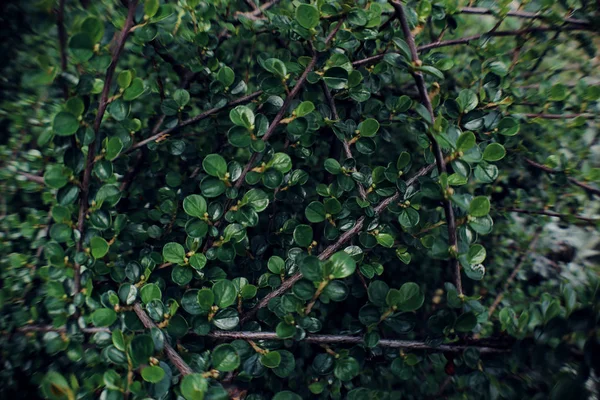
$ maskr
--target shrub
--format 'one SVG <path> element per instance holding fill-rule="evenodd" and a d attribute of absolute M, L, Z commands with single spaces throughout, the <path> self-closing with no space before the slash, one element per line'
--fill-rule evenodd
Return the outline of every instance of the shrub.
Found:
<path fill-rule="evenodd" d="M 263 399 L 534 398 L 586 398 L 598 383 L 598 258 L 590 249 L 597 245 L 599 160 L 597 112 L 600 95 L 594 43 L 599 17 L 594 1 L 530 1 L 515 10 L 509 0 L 465 5 L 453 0 L 292 2 L 123 0 L 119 2 L 49 0 L 4 3 L 4 44 L 2 111 L 2 241 L 1 304 L 2 394 L 49 398 Z"/>

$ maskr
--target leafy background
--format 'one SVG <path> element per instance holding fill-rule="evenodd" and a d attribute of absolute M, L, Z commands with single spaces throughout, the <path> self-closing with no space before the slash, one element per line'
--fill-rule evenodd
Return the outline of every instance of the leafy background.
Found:
<path fill-rule="evenodd" d="M 36 398 L 276 399 L 519 398 L 590 398 L 598 395 L 599 239 L 600 152 L 598 125 L 600 91 L 597 54 L 599 17 L 594 1 L 372 1 L 135 1 L 3 1 L 0 12 L 2 88 L 0 92 L 1 278 L 1 390 L 3 395 Z"/>

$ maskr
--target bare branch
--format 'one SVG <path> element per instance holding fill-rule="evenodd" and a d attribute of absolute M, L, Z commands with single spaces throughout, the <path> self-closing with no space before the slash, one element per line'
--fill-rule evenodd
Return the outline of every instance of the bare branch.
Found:
<path fill-rule="evenodd" d="M 193 373 L 193 370 L 189 366 L 173 348 L 171 345 L 165 342 L 164 346 L 164 350 L 166 354 L 169 359 L 173 364 L 180 372 L 183 376 L 188 375 Z M 140 320 L 146 329 L 156 328 L 156 326 L 152 320 L 148 316 L 139 303 L 135 303 L 133 306 L 133 310 Z"/>
<path fill-rule="evenodd" d="M 444 352 L 461 352 L 470 347 L 475 347 L 482 353 L 504 353 L 511 350 L 507 348 L 499 348 L 483 346 L 458 344 L 453 344 L 433 346 L 421 341 L 399 340 L 381 339 L 377 344 L 382 347 L 397 348 L 412 350 L 428 350 Z M 285 340 L 277 336 L 276 332 L 266 332 L 244 331 L 237 332 L 231 331 L 214 331 L 208 334 L 209 337 L 220 340 L 234 340 L 238 339 L 247 340 Z M 360 344 L 364 343 L 364 338 L 360 336 L 338 335 L 312 334 L 306 336 L 302 341 L 318 344 Z"/>
<path fill-rule="evenodd" d="M 458 252 L 457 233 L 456 223 L 452 206 L 450 199 L 446 195 L 443 201 L 445 215 L 447 223 L 448 237 L 449 244 L 451 251 L 456 254 L 451 254 L 451 258 L 449 263 L 454 275 L 454 282 L 460 296 L 462 293 L 462 284 L 460 272 L 460 265 L 456 256 Z M 390 1 L 396 12 L 396 15 L 399 20 L 406 40 L 411 52 L 412 61 L 413 65 L 421 65 L 416 46 L 415 41 L 405 14 L 404 7 L 401 3 L 391 0 Z M 413 71 L 412 75 L 416 83 L 423 104 L 430 114 L 431 122 L 431 126 L 435 126 L 435 116 L 423 76 L 419 71 Z M 426 132 L 431 142 L 433 152 L 439 174 L 446 173 L 446 165 L 442 151 L 433 134 L 429 131 Z"/>
<path fill-rule="evenodd" d="M 533 33 L 556 31 L 567 31 L 588 30 L 588 28 L 584 26 L 570 26 L 568 27 L 537 27 L 518 30 L 500 31 L 488 32 L 467 37 L 442 41 L 438 41 L 417 47 L 417 51 L 420 52 L 427 51 L 432 49 L 457 45 L 469 44 L 482 38 L 483 37 L 498 37 L 521 36 Z M 353 67 L 357 68 L 361 66 L 373 64 L 380 61 L 389 52 L 385 52 L 380 54 L 352 62 Z"/>
<path fill-rule="evenodd" d="M 175 126 L 154 134 L 147 138 L 135 144 L 126 151 L 120 154 L 127 154 L 144 146 L 149 143 L 168 136 L 187 126 L 198 122 L 222 110 L 252 101 L 263 93 L 262 91 L 257 91 L 248 95 L 232 101 L 220 107 L 216 107 L 203 112 L 196 116 L 181 122 Z"/>
<path fill-rule="evenodd" d="M 33 174 L 27 172 L 19 171 L 15 172 L 19 175 L 23 176 L 25 178 L 29 181 L 37 183 L 43 185 L 45 185 L 44 177 Z"/>
<path fill-rule="evenodd" d="M 582 188 L 590 193 L 595 195 L 600 196 L 600 189 L 593 187 L 588 184 L 575 179 L 571 177 L 566 178 L 573 184 Z M 557 171 L 551 168 L 538 163 L 530 159 L 526 158 L 524 159 L 529 165 L 541 170 L 550 174 L 560 173 L 564 171 Z"/>
<path fill-rule="evenodd" d="M 339 116 L 336 107 L 335 102 L 325 82 L 321 80 L 322 87 L 325 97 L 328 102 L 329 106 L 332 111 L 333 116 L 335 121 L 339 120 Z M 354 159 L 352 152 L 350 148 L 350 144 L 345 140 L 341 140 L 344 151 L 346 158 Z M 358 188 L 360 197 L 363 201 L 367 201 L 367 194 L 364 188 L 361 183 L 357 183 Z"/>
<path fill-rule="evenodd" d="M 562 114 L 556 114 L 534 113 L 527 113 L 521 114 L 517 114 L 525 117 L 533 119 L 534 118 L 538 118 L 556 120 L 565 119 L 569 119 L 581 117 L 587 119 L 595 119 L 600 117 L 599 115 L 590 113 L 584 113 Z"/>
<path fill-rule="evenodd" d="M 511 10 L 506 13 L 506 16 L 513 17 L 528 19 L 538 19 L 545 20 L 550 18 L 542 14 L 523 11 L 515 10 Z M 492 15 L 494 14 L 493 10 L 488 9 L 479 7 L 464 7 L 458 11 L 464 14 L 488 15 Z M 588 26 L 591 24 L 588 21 L 584 20 L 566 17 L 562 19 L 564 23 L 581 25 Z"/>
<path fill-rule="evenodd" d="M 488 311 L 488 315 L 491 317 L 511 284 L 514 280 L 517 274 L 524 264 L 528 257 L 530 253 L 534 251 L 538 240 L 542 231 L 541 229 L 537 229 L 537 230 L 525 253 L 521 257 L 519 261 L 511 274 L 505 283 L 503 290 L 498 294 Z"/>
<path fill-rule="evenodd" d="M 107 70 L 103 88 L 99 102 L 97 114 L 93 125 L 93 129 L 96 137 L 97 137 L 104 114 L 108 105 L 108 99 L 115 70 L 126 41 L 129 35 L 130 29 L 134 23 L 134 17 L 137 4 L 137 0 L 129 1 L 128 14 L 123 27 L 117 39 L 116 45 L 113 50 L 112 55 L 111 62 Z M 79 209 L 77 228 L 81 234 L 80 239 L 77 243 L 77 252 L 81 251 L 84 238 L 84 227 L 85 217 L 88 207 L 91 173 L 93 168 L 96 149 L 96 144 L 95 142 L 88 145 L 88 150 L 87 159 L 82 182 Z M 79 263 L 75 263 L 74 280 L 74 286 L 75 294 L 79 293 L 80 289 L 80 267 Z"/>
<path fill-rule="evenodd" d="M 572 219 L 576 219 L 588 223 L 595 224 L 600 223 L 600 219 L 598 218 L 583 217 L 583 216 L 567 214 L 562 214 L 555 212 L 543 210 L 533 210 L 514 208 L 507 208 L 502 210 L 508 212 L 527 214 L 534 215 L 541 215 L 559 218 L 563 220 L 568 221 Z"/>

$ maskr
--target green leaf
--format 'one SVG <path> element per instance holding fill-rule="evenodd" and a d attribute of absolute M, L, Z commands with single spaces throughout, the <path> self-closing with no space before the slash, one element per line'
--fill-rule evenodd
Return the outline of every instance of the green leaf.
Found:
<path fill-rule="evenodd" d="M 208 391 L 208 381 L 202 375 L 197 373 L 192 373 L 194 374 L 187 375 L 183 378 L 180 385 L 180 389 L 181 393 L 186 400 L 203 400 Z"/>
<path fill-rule="evenodd" d="M 237 106 L 231 110 L 229 115 L 230 119 L 235 125 L 250 129 L 254 126 L 255 120 L 255 116 L 252 110 L 246 106 Z"/>
<path fill-rule="evenodd" d="M 340 174 L 341 172 L 341 166 L 337 160 L 330 158 L 329 158 L 325 160 L 324 167 L 327 171 L 334 175 Z"/>
<path fill-rule="evenodd" d="M 482 245 L 478 244 L 473 244 L 475 245 L 471 245 L 467 254 L 467 259 L 470 264 L 479 264 L 483 263 L 486 257 L 486 251 L 484 247 Z"/>
<path fill-rule="evenodd" d="M 325 263 L 325 271 L 331 276 L 335 279 L 340 279 L 345 278 L 353 274 L 356 268 L 356 262 L 347 252 L 341 251 L 332 255 Z"/>
<path fill-rule="evenodd" d="M 212 352 L 212 363 L 213 367 L 219 371 L 223 372 L 227 372 L 232 371 L 239 367 L 240 363 L 240 358 L 237 352 L 235 347 L 229 344 L 221 344 L 216 346 Z"/>
<path fill-rule="evenodd" d="M 319 23 L 319 17 L 320 19 L 319 10 L 315 6 L 307 4 L 300 4 L 296 9 L 295 18 L 299 25 L 306 29 L 312 29 L 316 27 Z"/>
<path fill-rule="evenodd" d="M 482 217 L 488 215 L 490 211 L 490 202 L 487 196 L 476 196 L 471 202 L 469 206 L 469 214 L 475 217 Z"/>
<path fill-rule="evenodd" d="M 320 260 L 315 256 L 310 255 L 302 259 L 300 263 L 300 271 L 305 279 L 315 282 L 319 282 L 323 280 L 323 269 Z"/>
<path fill-rule="evenodd" d="M 99 19 L 94 17 L 87 17 L 81 25 L 81 31 L 88 35 L 92 42 L 96 43 L 100 42 L 104 35 L 105 30 L 103 22 Z"/>
<path fill-rule="evenodd" d="M 123 70 L 118 74 L 117 78 L 117 82 L 120 88 L 125 89 L 130 86 L 131 82 L 132 82 L 133 76 L 132 72 L 129 70 Z"/>
<path fill-rule="evenodd" d="M 163 249 L 163 253 L 162 251 L 164 261 L 179 264 L 185 264 L 185 251 L 182 245 L 174 242 L 166 243 Z"/>
<path fill-rule="evenodd" d="M 296 331 L 296 330 L 295 326 L 282 321 L 277 325 L 276 329 L 276 333 L 279 338 L 288 339 L 286 338 L 291 338 L 295 335 Z"/>
<path fill-rule="evenodd" d="M 176 90 L 173 96 L 173 98 L 175 101 L 181 108 L 188 104 L 188 103 L 190 99 L 190 95 L 188 91 L 184 89 L 180 89 Z"/>
<path fill-rule="evenodd" d="M 149 18 L 151 18 L 156 15 L 156 14 L 159 9 L 160 4 L 159 0 L 145 0 L 144 3 L 144 11 L 145 15 Z"/>
<path fill-rule="evenodd" d="M 210 154 L 205 157 L 202 163 L 203 168 L 207 174 L 222 179 L 224 179 L 227 172 L 227 164 L 224 158 L 217 154 Z"/>
<path fill-rule="evenodd" d="M 260 363 L 264 366 L 271 369 L 278 367 L 281 361 L 281 356 L 278 351 L 271 351 L 263 355 L 262 353 L 260 356 Z"/>
<path fill-rule="evenodd" d="M 393 247 L 394 243 L 394 238 L 393 236 L 389 234 L 382 233 L 377 235 L 376 234 L 376 239 L 379 244 L 385 247 L 389 248 Z"/>
<path fill-rule="evenodd" d="M 203 218 L 207 210 L 207 205 L 206 201 L 203 197 L 199 195 L 194 194 L 186 197 L 183 202 L 183 208 L 186 213 L 191 216 L 199 218 Z"/>
<path fill-rule="evenodd" d="M 507 136 L 514 136 L 519 132 L 520 126 L 519 122 L 515 119 L 510 117 L 504 117 L 499 123 L 497 128 L 500 134 Z"/>
<path fill-rule="evenodd" d="M 237 296 L 237 291 L 234 285 L 231 281 L 227 280 L 218 280 L 213 286 L 212 290 L 214 294 L 215 300 L 215 304 L 221 308 L 225 308 L 235 303 Z"/>
<path fill-rule="evenodd" d="M 53 130 L 56 135 L 63 136 L 69 136 L 74 134 L 78 130 L 79 126 L 79 122 L 76 117 L 72 114 L 68 112 L 60 112 L 53 118 Z"/>
<path fill-rule="evenodd" d="M 357 360 L 352 357 L 337 359 L 335 363 L 334 373 L 335 377 L 343 381 L 349 381 L 358 376 L 360 370 L 360 366 Z"/>
<path fill-rule="evenodd" d="M 115 136 L 110 138 L 109 138 L 106 145 L 106 159 L 110 161 L 111 161 L 118 157 L 123 148 L 123 144 L 120 138 Z"/>
<path fill-rule="evenodd" d="M 398 218 L 399 223 L 405 228 L 411 228 L 417 226 L 420 220 L 419 212 L 409 206 L 408 208 L 403 209 Z"/>
<path fill-rule="evenodd" d="M 307 247 L 311 245 L 313 238 L 313 232 L 312 228 L 308 225 L 298 225 L 294 230 L 293 237 L 297 245 L 301 247 Z"/>
<path fill-rule="evenodd" d="M 361 136 L 366 137 L 370 137 L 375 136 L 378 131 L 380 126 L 378 121 L 372 118 L 369 118 L 359 124 L 358 127 Z"/>
<path fill-rule="evenodd" d="M 444 80 L 444 76 L 443 73 L 436 68 L 432 66 L 420 66 L 422 67 L 417 67 L 416 70 L 418 70 L 435 77 L 436 78 L 440 80 Z"/>
<path fill-rule="evenodd" d="M 325 220 L 326 216 L 325 206 L 321 202 L 313 201 L 306 207 L 305 211 L 305 215 L 308 221 L 312 223 L 317 223 L 321 222 Z"/>
<path fill-rule="evenodd" d="M 155 284 L 146 284 L 141 288 L 140 293 L 140 297 L 143 303 L 146 304 L 153 300 L 160 300 L 162 297 L 161 289 Z"/>
<path fill-rule="evenodd" d="M 123 96 L 123 100 L 127 101 L 131 101 L 141 96 L 146 91 L 143 80 L 140 78 L 134 78 L 130 86 L 124 91 Z"/>
<path fill-rule="evenodd" d="M 164 378 L 165 374 L 164 370 L 161 367 L 157 366 L 150 366 L 142 369 L 141 374 L 144 381 L 152 383 L 158 383 Z"/>
<path fill-rule="evenodd" d="M 493 162 L 501 160 L 505 156 L 506 152 L 505 148 L 501 144 L 497 143 L 490 143 L 485 149 L 483 153 L 483 160 Z"/>
<path fill-rule="evenodd" d="M 470 312 L 462 314 L 458 317 L 455 323 L 454 329 L 458 332 L 470 332 L 474 329 L 477 324 L 477 318 L 474 313 Z"/>
<path fill-rule="evenodd" d="M 478 99 L 476 94 L 472 91 L 468 89 L 463 89 L 459 94 L 458 98 L 456 100 L 462 112 L 466 113 L 473 110 L 477 107 L 478 103 Z"/>
<path fill-rule="evenodd" d="M 285 78 L 287 74 L 287 70 L 286 66 L 284 62 L 276 58 L 270 58 L 264 61 L 263 66 L 266 70 L 272 73 L 281 78 Z"/>
<path fill-rule="evenodd" d="M 389 299 L 393 301 L 392 305 L 388 303 L 389 306 L 396 306 L 400 310 L 404 312 L 414 311 L 420 308 L 423 304 L 424 300 L 424 296 L 421 290 L 417 284 L 413 282 L 410 282 L 403 284 L 396 295 L 392 295 Z M 385 299 L 388 301 L 388 298 Z"/>
<path fill-rule="evenodd" d="M 290 156 L 285 153 L 275 153 L 272 158 L 267 164 L 267 168 L 273 168 L 277 170 L 282 173 L 286 173 L 290 171 L 292 167 L 292 162 Z"/>
<path fill-rule="evenodd" d="M 91 238 L 90 243 L 91 253 L 93 257 L 97 259 L 103 257 L 107 254 L 110 247 L 108 243 L 104 238 L 98 236 L 94 236 L 96 237 Z"/>
<path fill-rule="evenodd" d="M 197 300 L 200 308 L 205 311 L 208 312 L 215 303 L 215 296 L 213 290 L 205 288 L 200 290 L 199 290 L 197 294 Z"/>
<path fill-rule="evenodd" d="M 226 88 L 230 86 L 234 83 L 235 77 L 234 71 L 230 68 L 226 66 L 224 66 L 219 70 L 217 74 L 217 78 Z"/>
<path fill-rule="evenodd" d="M 303 117 L 311 113 L 315 108 L 314 104 L 310 101 L 303 101 L 295 110 L 296 117 Z"/>
<path fill-rule="evenodd" d="M 106 327 L 112 325 L 117 319 L 117 315 L 115 311 L 111 309 L 105 308 L 101 308 L 94 311 L 91 316 L 91 320 L 93 325 L 97 327 Z"/>
<path fill-rule="evenodd" d="M 456 147 L 457 151 L 460 151 L 465 152 L 472 148 L 476 145 L 476 140 L 475 136 L 472 132 L 468 131 L 463 133 L 459 136 L 459 137 L 456 142 Z"/>

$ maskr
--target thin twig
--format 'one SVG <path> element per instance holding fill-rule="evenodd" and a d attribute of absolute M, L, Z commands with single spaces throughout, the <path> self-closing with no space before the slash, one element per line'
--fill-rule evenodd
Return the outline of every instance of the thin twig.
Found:
<path fill-rule="evenodd" d="M 600 189 L 593 187 L 588 184 L 582 182 L 571 177 L 566 177 L 570 182 L 575 185 L 582 188 L 590 193 L 595 195 L 600 196 Z M 563 172 L 565 171 L 557 171 L 551 168 L 538 163 L 530 159 L 526 158 L 524 159 L 529 165 L 541 170 L 550 174 L 554 174 Z"/>
<path fill-rule="evenodd" d="M 288 110 L 290 104 L 297 95 L 305 83 L 309 74 L 313 69 L 317 60 L 318 54 L 315 52 L 302 74 L 297 81 L 294 87 L 286 98 L 282 106 L 277 113 L 266 132 L 262 137 L 262 139 L 265 143 L 271 137 L 277 128 L 283 117 Z M 245 181 L 245 177 L 256 161 L 260 153 L 253 153 L 253 154 L 248 162 L 244 167 L 240 176 L 233 186 L 237 189 L 239 189 Z M 341 18 L 330 34 L 326 38 L 325 43 L 328 43 L 335 35 L 341 27 L 345 19 Z"/>
<path fill-rule="evenodd" d="M 126 151 L 120 154 L 127 154 L 144 146 L 149 143 L 168 136 L 187 126 L 198 122 L 224 109 L 232 107 L 249 102 L 260 96 L 263 92 L 259 90 L 246 96 L 234 100 L 220 107 L 216 107 L 208 110 L 196 116 L 183 121 L 171 128 L 166 129 L 160 132 L 153 134 L 149 137 L 135 144 Z"/>
<path fill-rule="evenodd" d="M 107 70 L 103 88 L 100 99 L 97 114 L 93 126 L 95 137 L 97 139 L 101 123 L 108 104 L 108 99 L 115 70 L 126 41 L 129 35 L 130 29 L 134 23 L 134 17 L 137 4 L 137 0 L 131 0 L 129 3 L 128 14 L 123 27 L 117 39 L 116 45 L 113 50 L 112 55 L 111 62 Z M 82 248 L 84 237 L 84 228 L 85 216 L 88 209 L 88 205 L 91 173 L 93 168 L 96 149 L 95 141 L 88 145 L 88 150 L 87 159 L 82 182 L 79 209 L 77 228 L 80 233 L 80 239 L 77 243 L 77 251 L 80 252 Z M 80 264 L 75 262 L 74 275 L 74 289 L 76 295 L 80 290 Z"/>
<path fill-rule="evenodd" d="M 19 171 L 15 172 L 19 175 L 23 176 L 25 178 L 29 181 L 37 183 L 43 185 L 45 185 L 44 177 L 33 174 L 27 172 Z"/>
<path fill-rule="evenodd" d="M 437 346 L 430 345 L 423 341 L 411 340 L 399 340 L 381 339 L 377 344 L 382 347 L 399 348 L 414 350 L 427 350 L 445 352 L 462 352 L 468 348 L 476 348 L 483 354 L 497 354 L 510 352 L 510 344 L 502 343 L 494 343 L 494 347 L 488 345 L 488 339 L 470 341 L 466 343 L 444 344 Z M 217 340 L 244 340 L 248 341 L 261 340 L 290 340 L 279 337 L 275 332 L 247 331 L 214 331 L 205 336 Z M 297 341 L 318 344 L 333 344 L 344 345 L 363 344 L 365 339 L 361 336 L 345 335 L 310 334 L 303 339 Z M 39 325 L 28 325 L 15 329 L 19 332 L 66 332 L 65 327 L 58 327 Z M 134 306 L 134 310 L 146 328 L 150 329 L 155 326 L 154 322 L 150 319 L 137 303 Z M 183 367 L 184 371 L 178 368 L 183 375 L 191 374 L 191 369 L 187 372 L 188 365 L 175 352 L 178 363 Z M 86 333 L 111 332 L 109 328 L 85 328 L 81 330 Z M 172 348 L 169 344 L 165 344 L 165 349 Z M 179 366 L 170 358 L 175 366 Z"/>
<path fill-rule="evenodd" d="M 460 272 L 460 265 L 456 256 L 458 252 L 457 233 L 456 223 L 452 206 L 450 199 L 445 197 L 443 201 L 445 215 L 447 223 L 448 237 L 449 245 L 452 253 L 449 264 L 450 268 L 454 275 L 454 282 L 459 295 L 462 295 L 462 282 Z M 401 3 L 391 0 L 391 3 L 395 10 L 407 43 L 411 51 L 412 63 L 415 65 L 421 65 L 416 46 L 415 41 L 405 14 L 404 7 Z M 430 114 L 431 122 L 431 126 L 435 126 L 435 116 L 423 76 L 419 71 L 413 71 L 412 74 L 420 93 L 422 102 Z M 446 173 L 446 163 L 441 149 L 432 133 L 428 129 L 427 134 L 430 140 L 437 167 L 439 174 Z"/>
<path fill-rule="evenodd" d="M 258 302 L 256 306 L 247 312 L 241 319 L 240 325 L 242 325 L 256 314 L 260 308 L 266 307 L 271 299 L 279 296 L 291 289 L 295 283 L 299 281 L 302 277 L 302 273 L 297 273 L 286 279 L 279 287 L 268 294 Z M 343 245 L 359 233 L 363 227 L 365 222 L 365 216 L 361 216 L 352 228 L 341 235 L 334 243 L 330 245 L 321 252 L 318 257 L 321 260 L 326 260 Z M 374 208 L 375 215 L 381 214 L 389 204 L 395 201 L 401 196 L 397 190 L 394 195 L 382 201 L 379 205 Z M 407 186 L 411 186 L 418 178 L 427 174 L 434 168 L 434 163 L 424 167 L 417 171 L 414 176 L 407 180 Z"/>
<path fill-rule="evenodd" d="M 526 251 L 521 257 L 519 261 L 511 274 L 505 283 L 503 289 L 496 297 L 493 303 L 488 311 L 488 315 L 491 317 L 499 304 L 503 298 L 510 285 L 514 280 L 520 269 L 522 268 L 530 253 L 534 251 L 541 233 L 543 229 L 537 229 L 535 234 Z"/>
<path fill-rule="evenodd" d="M 588 28 L 584 26 L 571 26 L 567 27 L 538 27 L 516 30 L 488 32 L 467 37 L 435 42 L 417 47 L 418 53 L 436 48 L 467 44 L 480 39 L 483 37 L 497 37 L 520 36 L 526 35 L 532 33 L 546 32 L 559 30 L 564 31 L 568 31 L 587 30 Z M 383 52 L 383 53 L 363 59 L 355 61 L 352 64 L 354 68 L 375 63 L 382 60 L 387 52 Z"/>
<path fill-rule="evenodd" d="M 588 223 L 595 224 L 600 223 L 600 218 L 593 218 L 576 215 L 568 214 L 562 214 L 555 212 L 543 210 L 534 210 L 514 208 L 506 208 L 501 211 L 534 215 L 541 215 L 559 218 L 563 220 L 568 221 L 571 219 L 575 219 L 583 221 Z"/>
<path fill-rule="evenodd" d="M 336 107 L 335 102 L 325 82 L 321 81 L 323 92 L 331 110 L 335 121 L 339 121 L 339 116 Z M 350 159 L 354 158 L 349 144 L 347 140 L 341 140 L 344 151 L 346 158 Z M 367 194 L 364 188 L 360 182 L 357 184 L 358 188 L 360 197 L 363 201 L 367 201 Z M 356 171 L 355 169 L 352 171 Z"/>
<path fill-rule="evenodd" d="M 507 348 L 499 348 L 483 346 L 458 344 L 444 344 L 437 346 L 428 345 L 426 342 L 421 341 L 380 339 L 377 346 L 393 348 L 400 348 L 412 350 L 428 350 L 448 352 L 461 352 L 470 347 L 478 348 L 481 353 L 504 353 L 511 350 Z M 208 334 L 208 337 L 221 340 L 234 340 L 238 339 L 247 340 L 283 340 L 274 332 L 238 331 L 214 331 Z M 310 334 L 301 340 L 309 343 L 324 344 L 360 344 L 365 342 L 363 336 L 338 335 L 316 334 Z"/>
<path fill-rule="evenodd" d="M 193 371 L 189 365 L 184 361 L 171 345 L 166 342 L 164 344 L 164 350 L 166 354 L 169 359 L 173 364 L 180 372 L 183 376 L 188 375 L 193 373 Z M 133 306 L 133 310 L 140 320 L 146 329 L 150 329 L 156 327 L 155 323 L 150 319 L 139 303 L 135 303 Z"/>
<path fill-rule="evenodd" d="M 515 10 L 511 10 L 506 13 L 506 16 L 513 17 L 523 18 L 528 19 L 548 19 L 549 17 L 542 15 L 543 14 Z M 478 7 L 464 7 L 459 10 L 459 12 L 465 14 L 488 15 L 493 15 L 494 11 L 489 9 Z M 568 18 L 562 18 L 565 23 L 581 25 L 589 26 L 590 24 L 588 21 L 566 17 Z"/>
<path fill-rule="evenodd" d="M 585 119 L 595 119 L 600 117 L 598 114 L 588 113 L 584 113 L 562 114 L 556 114 L 534 113 L 527 113 L 521 114 L 519 113 L 518 115 L 533 119 L 534 118 L 538 118 L 556 120 L 565 119 L 569 119 L 581 117 Z"/>

